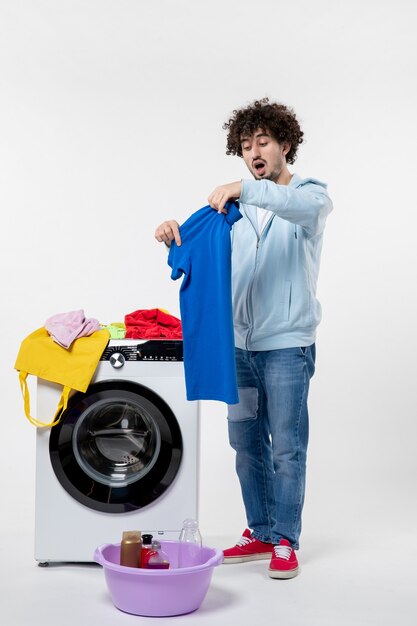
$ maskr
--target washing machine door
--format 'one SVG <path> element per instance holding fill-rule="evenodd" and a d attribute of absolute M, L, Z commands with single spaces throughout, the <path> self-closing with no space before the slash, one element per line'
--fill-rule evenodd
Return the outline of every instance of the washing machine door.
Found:
<path fill-rule="evenodd" d="M 144 386 L 128 381 L 103 381 L 92 385 L 85 393 L 77 393 L 71 399 L 60 423 L 51 429 L 49 446 L 52 466 L 60 483 L 71 496 L 89 508 L 110 513 L 122 513 L 142 508 L 158 499 L 174 480 L 180 466 L 182 455 L 182 439 L 179 425 L 172 410 L 160 396 Z"/>

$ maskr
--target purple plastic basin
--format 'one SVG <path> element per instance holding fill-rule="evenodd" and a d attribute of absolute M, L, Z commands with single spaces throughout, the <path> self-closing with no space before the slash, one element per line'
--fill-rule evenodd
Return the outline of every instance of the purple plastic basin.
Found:
<path fill-rule="evenodd" d="M 95 549 L 94 560 L 103 566 L 107 585 L 113 602 L 118 609 L 131 614 L 143 616 L 170 616 L 190 613 L 200 607 L 208 591 L 214 568 L 223 562 L 223 552 L 209 547 L 184 546 L 177 541 L 161 541 L 161 547 L 168 554 L 171 569 L 152 570 L 120 566 L 120 544 L 105 544 Z M 181 567 L 178 566 L 181 549 Z"/>

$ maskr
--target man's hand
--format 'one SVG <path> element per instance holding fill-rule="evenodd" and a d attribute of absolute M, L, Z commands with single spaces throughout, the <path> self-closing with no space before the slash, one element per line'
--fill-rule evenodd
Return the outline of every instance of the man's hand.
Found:
<path fill-rule="evenodd" d="M 210 195 L 208 198 L 209 205 L 220 213 L 227 213 L 227 210 L 224 209 L 226 202 L 230 200 L 234 200 L 240 197 L 242 186 L 241 181 L 238 181 L 231 183 L 217 187 Z"/>
<path fill-rule="evenodd" d="M 174 220 L 169 220 L 164 222 L 158 226 L 155 232 L 155 238 L 160 242 L 165 242 L 169 247 L 174 239 L 179 247 L 181 244 L 181 240 L 179 230 L 179 224 Z"/>

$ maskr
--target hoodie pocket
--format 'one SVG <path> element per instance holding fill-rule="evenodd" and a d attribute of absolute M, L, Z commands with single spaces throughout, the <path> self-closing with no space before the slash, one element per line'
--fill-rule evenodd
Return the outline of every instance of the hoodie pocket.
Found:
<path fill-rule="evenodd" d="M 293 285 L 291 280 L 277 280 L 272 277 L 269 278 L 262 276 L 254 288 L 251 295 L 250 304 L 253 308 L 252 318 L 256 327 L 256 333 L 261 335 L 265 334 L 276 333 L 277 329 L 283 326 L 287 326 L 292 314 L 291 307 L 293 292 Z"/>

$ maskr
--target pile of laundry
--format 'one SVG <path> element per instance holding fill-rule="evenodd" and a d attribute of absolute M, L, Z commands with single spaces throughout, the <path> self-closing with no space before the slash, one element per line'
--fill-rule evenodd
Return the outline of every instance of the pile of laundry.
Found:
<path fill-rule="evenodd" d="M 83 309 L 56 314 L 48 318 L 45 323 L 45 328 L 54 341 L 64 348 L 69 349 L 73 342 L 80 337 L 88 336 L 103 328 L 108 329 L 111 339 L 121 339 L 125 338 L 136 339 L 150 339 L 154 338 L 177 339 L 182 340 L 182 329 L 181 320 L 170 314 L 166 310 L 159 308 L 153 309 L 141 309 L 125 315 L 124 322 L 113 322 L 107 325 L 102 325 L 96 318 L 86 318 Z"/>
<path fill-rule="evenodd" d="M 33 332 L 22 341 L 14 368 L 19 372 L 19 381 L 23 398 L 25 415 L 32 424 L 38 427 L 49 427 L 58 424 L 67 406 L 70 394 L 73 390 L 85 393 L 91 381 L 102 354 L 111 338 L 151 339 L 155 338 L 182 339 L 181 321 L 162 309 L 138 310 L 125 316 L 125 322 L 114 322 L 106 326 L 99 323 L 98 319 L 85 317 L 84 311 L 82 309 L 56 314 L 47 319 L 44 326 Z M 31 415 L 29 389 L 27 383 L 27 375 L 32 375 L 62 386 L 62 393 L 55 415 L 51 417 L 49 422 L 41 422 Z"/>
<path fill-rule="evenodd" d="M 105 327 L 109 331 L 111 339 L 121 339 L 125 338 L 130 339 L 182 339 L 182 327 L 181 320 L 170 314 L 166 310 L 159 308 L 153 309 L 141 309 L 125 315 L 124 322 L 113 322 Z"/>

